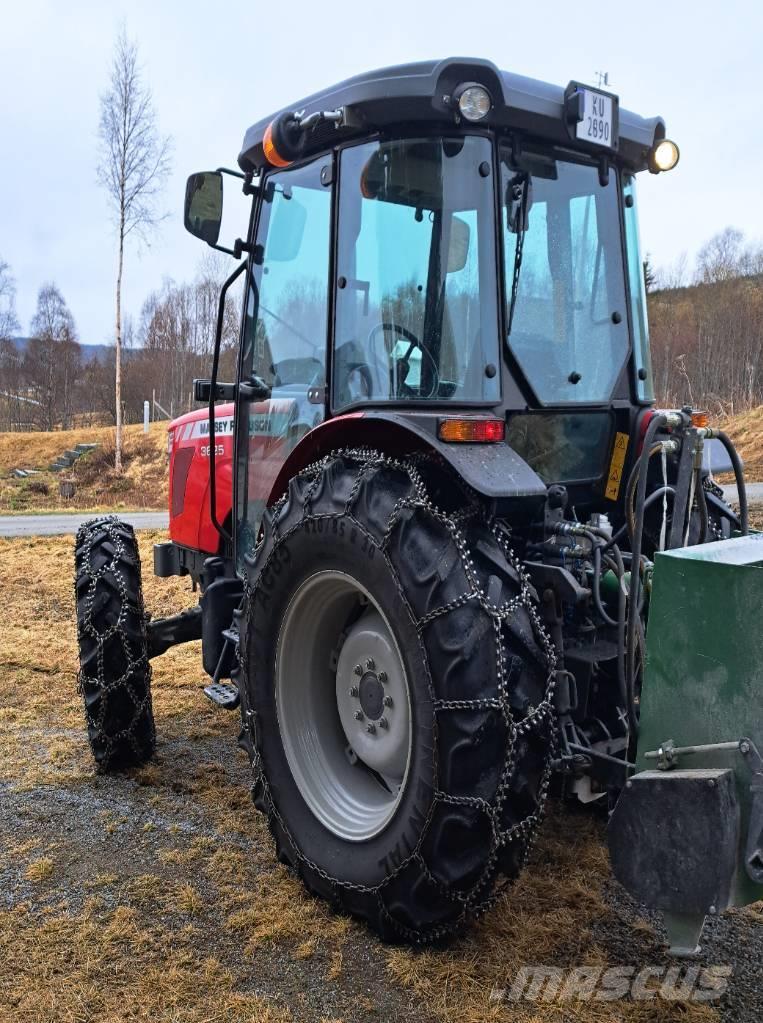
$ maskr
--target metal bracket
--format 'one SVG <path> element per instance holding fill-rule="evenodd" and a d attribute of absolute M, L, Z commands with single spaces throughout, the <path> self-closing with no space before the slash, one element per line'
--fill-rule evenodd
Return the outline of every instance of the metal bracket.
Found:
<path fill-rule="evenodd" d="M 316 127 L 319 123 L 328 122 L 333 123 L 335 127 L 340 128 L 345 122 L 345 113 L 344 108 L 335 108 L 337 109 L 326 111 L 318 111 L 306 116 L 304 111 L 295 112 L 294 118 L 300 128 L 304 130 L 310 130 Z"/>

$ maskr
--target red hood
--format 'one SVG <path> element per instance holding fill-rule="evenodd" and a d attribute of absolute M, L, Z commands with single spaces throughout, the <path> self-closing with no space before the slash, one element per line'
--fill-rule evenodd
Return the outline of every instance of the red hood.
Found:
<path fill-rule="evenodd" d="M 189 423 L 208 419 L 208 407 L 201 407 L 176 418 L 169 423 L 168 430 L 173 429 L 179 426 Z M 234 403 L 230 402 L 215 406 L 215 417 L 231 416 L 234 413 Z"/>

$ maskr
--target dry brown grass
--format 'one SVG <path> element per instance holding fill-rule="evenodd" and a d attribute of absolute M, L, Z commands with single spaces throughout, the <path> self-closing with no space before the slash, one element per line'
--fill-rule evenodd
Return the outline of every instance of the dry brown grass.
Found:
<path fill-rule="evenodd" d="M 389 971 L 396 981 L 415 991 L 443 1023 L 568 1023 L 653 1023 L 680 1020 L 695 1023 L 718 1019 L 714 1009 L 696 1003 L 634 1002 L 569 1001 L 562 1003 L 514 1003 L 496 998 L 490 1002 L 490 993 L 509 988 L 520 967 L 535 964 L 562 968 L 621 965 L 620 960 L 611 958 L 597 939 L 597 931 L 614 913 L 604 894 L 610 873 L 600 823 L 582 814 L 568 815 L 556 809 L 546 824 L 529 868 L 501 899 L 498 906 L 451 949 L 418 951 L 402 948 L 388 951 Z"/>
<path fill-rule="evenodd" d="M 66 1021 L 109 1023 L 172 1021 L 187 1023 L 215 1023 L 229 1020 L 244 1023 L 287 1023 L 293 1018 L 286 1008 L 254 993 L 236 990 L 235 978 L 217 959 L 199 952 L 194 929 L 177 929 L 169 945 L 163 929 L 144 925 L 136 909 L 121 905 L 109 912 L 92 905 L 82 914 L 60 913 L 32 922 L 29 910 L 23 906 L 0 914 L 0 1019 L 5 1023 L 59 1023 Z"/>
<path fill-rule="evenodd" d="M 28 866 L 24 874 L 25 878 L 33 882 L 43 881 L 52 875 L 54 866 L 53 860 L 49 857 L 43 857 L 31 862 Z"/>
<path fill-rule="evenodd" d="M 720 425 L 728 433 L 738 450 L 744 462 L 746 479 L 755 482 L 763 480 L 763 404 L 747 412 L 730 417 Z"/>
<path fill-rule="evenodd" d="M 0 433 L 0 512 L 34 512 L 60 510 L 165 509 L 167 505 L 166 423 L 151 423 L 149 435 L 144 434 L 141 425 L 125 427 L 122 476 L 114 474 L 115 433 L 113 429 L 103 427 L 65 431 L 22 433 Z M 79 443 L 99 443 L 99 447 L 77 461 L 71 469 L 58 474 L 47 471 L 49 464 L 65 451 Z M 9 474 L 16 467 L 45 470 L 38 475 L 24 479 L 16 479 Z M 59 484 L 63 479 L 75 484 L 75 497 L 66 500 L 59 495 Z"/>
<path fill-rule="evenodd" d="M 370 944 L 365 930 L 306 895 L 300 883 L 275 859 L 265 823 L 253 810 L 235 743 L 236 721 L 214 709 L 202 696 L 198 643 L 175 649 L 154 663 L 154 705 L 160 744 L 156 761 L 129 774 L 130 798 L 146 817 L 136 822 L 123 806 L 93 813 L 93 831 L 105 852 L 78 883 L 77 862 L 65 832 L 46 842 L 0 833 L 0 863 L 13 861 L 28 876 L 34 902 L 0 912 L 0 1023 L 166 1021 L 181 1023 L 302 1020 L 301 993 L 290 1001 L 255 993 L 264 963 L 287 962 L 340 994 L 351 1018 L 391 1019 L 384 1002 L 357 991 L 357 954 L 376 961 L 377 984 L 420 1007 L 420 1018 L 462 1023 L 482 1021 L 552 1023 L 670 1020 L 697 1023 L 715 1017 L 704 1006 L 661 1003 L 577 1003 L 517 1006 L 489 1000 L 492 988 L 507 986 L 518 965 L 541 962 L 560 966 L 608 962 L 596 930 L 612 913 L 604 894 L 609 875 L 600 826 L 587 815 L 559 815 L 548 824 L 530 870 L 479 925 L 450 947 L 419 952 Z M 0 540 L 0 586 L 6 598 L 0 638 L 0 781 L 8 785 L 1 799 L 45 786 L 90 798 L 99 792 L 85 741 L 76 678 L 71 538 Z M 145 573 L 146 604 L 155 615 L 169 614 L 194 601 L 186 580 L 158 580 Z M 151 545 L 161 533 L 138 534 L 144 564 L 150 564 Z"/>

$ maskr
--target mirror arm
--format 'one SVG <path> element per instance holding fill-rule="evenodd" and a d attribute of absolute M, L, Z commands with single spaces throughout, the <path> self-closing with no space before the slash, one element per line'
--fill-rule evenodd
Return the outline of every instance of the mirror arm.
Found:
<path fill-rule="evenodd" d="M 226 297 L 230 287 L 246 268 L 248 264 L 244 263 L 239 264 L 223 284 L 220 293 L 214 345 L 208 412 L 209 429 L 210 501 L 210 516 L 212 523 L 220 536 L 225 542 L 232 543 L 232 537 L 218 521 L 216 513 L 216 467 L 215 450 L 216 446 L 215 427 L 215 397 L 217 386 L 217 380 Z"/>
<path fill-rule="evenodd" d="M 239 172 L 225 167 L 217 167 L 216 173 L 226 174 L 240 179 L 244 182 L 242 189 L 244 195 L 253 195 L 257 193 L 258 189 L 252 183 L 254 176 L 254 172 L 250 171 L 246 173 Z M 213 248 L 240 260 L 242 253 L 250 253 L 253 247 L 239 238 L 235 240 L 233 248 L 229 248 L 215 244 L 208 243 Z"/>
<path fill-rule="evenodd" d="M 237 177 L 243 180 L 246 180 L 246 174 L 239 171 L 234 170 L 224 167 L 216 167 L 216 173 L 227 174 L 231 176 Z"/>
<path fill-rule="evenodd" d="M 212 248 L 232 256 L 237 259 L 240 259 L 243 253 L 251 253 L 253 250 L 253 246 L 243 240 L 239 238 L 235 240 L 233 248 L 228 248 L 217 244 L 207 243 Z"/>

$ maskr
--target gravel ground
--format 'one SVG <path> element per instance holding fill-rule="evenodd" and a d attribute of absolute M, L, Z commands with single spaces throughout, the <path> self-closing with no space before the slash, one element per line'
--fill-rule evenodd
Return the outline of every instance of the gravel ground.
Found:
<path fill-rule="evenodd" d="M 138 777 L 93 775 L 88 783 L 69 790 L 47 784 L 20 791 L 0 783 L 0 806 L 3 842 L 17 847 L 39 842 L 38 848 L 49 850 L 56 867 L 45 881 L 29 881 L 25 860 L 5 857 L 0 862 L 0 908 L 11 909 L 25 903 L 41 916 L 65 906 L 67 913 L 75 916 L 83 912 L 93 895 L 93 879 L 105 873 L 115 879 L 97 887 L 103 913 L 129 902 L 132 880 L 158 876 L 168 892 L 177 878 L 177 864 L 161 865 L 161 854 L 168 846 L 181 855 L 205 840 L 213 847 L 250 853 L 250 842 L 243 837 L 220 832 L 190 791 L 194 762 L 224 764 L 225 784 L 236 783 L 245 791 L 247 772 L 242 757 L 233 752 L 227 738 L 175 744 L 172 753 L 175 788 L 163 789 L 159 800 L 149 798 L 153 789 Z M 219 889 L 201 869 L 184 867 L 182 872 L 203 900 L 203 930 L 210 936 L 209 949 L 225 968 L 232 970 L 241 978 L 240 990 L 256 994 L 307 1023 L 341 1019 L 347 1023 L 376 1018 L 406 1022 L 433 1020 L 417 997 L 389 983 L 381 945 L 362 928 L 353 928 L 343 952 L 344 967 L 339 975 L 326 984 L 328 953 L 295 958 L 278 943 L 263 942 L 253 956 L 238 932 L 225 929 L 226 911 L 214 908 Z M 147 922 L 167 929 L 173 913 L 164 902 L 152 898 L 140 905 Z M 262 872 L 265 877 L 273 870 L 265 858 Z M 5 1018 L 0 987 L 0 1021 Z"/>
<path fill-rule="evenodd" d="M 64 905 L 71 915 L 82 914 L 93 895 L 93 880 L 106 871 L 111 879 L 97 887 L 103 913 L 130 902 L 131 881 L 157 875 L 168 891 L 176 880 L 178 868 L 199 894 L 204 905 L 202 929 L 217 960 L 237 975 L 241 991 L 259 995 L 307 1023 L 338 1019 L 350 1023 L 364 1020 L 435 1021 L 422 997 L 390 981 L 385 947 L 363 928 L 352 925 L 343 939 L 342 971 L 330 977 L 330 947 L 303 958 L 278 942 L 262 942 L 253 953 L 239 932 L 226 929 L 226 909 L 214 906 L 219 895 L 215 885 L 194 862 L 180 868 L 160 860 L 168 845 L 179 854 L 190 851 L 201 842 L 250 855 L 252 845 L 247 837 L 220 830 L 193 792 L 194 763 L 219 764 L 226 784 L 246 787 L 247 773 L 242 757 L 231 754 L 230 737 L 174 743 L 160 754 L 160 768 L 172 772 L 173 783 L 156 793 L 155 781 L 133 776 L 93 776 L 73 789 L 44 784 L 20 790 L 7 783 L 0 785 L 3 842 L 19 848 L 38 842 L 37 849 L 49 850 L 56 868 L 44 882 L 30 880 L 25 859 L 4 857 L 0 863 L 0 910 L 27 904 L 41 917 Z M 718 1006 L 720 1020 L 754 1023 L 763 1019 L 763 925 L 749 913 L 735 911 L 707 924 L 699 964 L 733 966 L 728 991 Z M 639 908 L 613 880 L 604 885 L 607 910 L 593 925 L 588 946 L 603 949 L 609 965 L 670 967 L 676 963 L 662 954 L 660 920 Z M 161 900 L 138 902 L 144 920 L 169 930 L 173 915 Z M 267 883 L 273 869 L 267 848 L 255 868 Z M 558 1019 L 536 1004 L 534 1020 Z M 314 901 L 301 891 L 296 896 L 309 904 Z"/>

